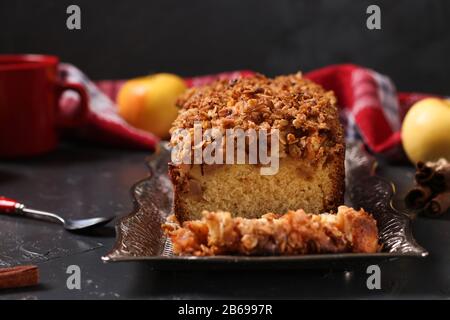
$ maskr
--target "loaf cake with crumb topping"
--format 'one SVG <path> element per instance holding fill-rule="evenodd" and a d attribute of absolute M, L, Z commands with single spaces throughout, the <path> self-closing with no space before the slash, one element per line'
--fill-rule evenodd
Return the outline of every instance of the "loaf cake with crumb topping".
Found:
<path fill-rule="evenodd" d="M 299 74 L 281 76 L 271 79 L 259 74 L 251 77 L 242 78 L 231 81 L 219 80 L 209 85 L 190 89 L 177 100 L 180 112 L 171 129 L 171 146 L 186 151 L 186 142 L 190 151 L 207 147 L 209 141 L 204 141 L 199 145 L 194 145 L 194 139 L 180 138 L 179 131 L 188 132 L 191 138 L 194 133 L 194 125 L 200 125 L 203 130 L 212 129 L 224 133 L 229 129 L 268 131 L 276 129 L 278 133 L 279 167 L 275 175 L 261 175 L 261 163 L 227 164 L 186 163 L 180 160 L 185 156 L 182 152 L 175 153 L 176 162 L 169 163 L 169 174 L 174 187 L 174 212 L 180 222 L 200 219 L 202 211 L 227 211 L 238 217 L 257 218 L 268 212 L 284 212 L 301 209 L 312 213 L 331 212 L 343 203 L 344 187 L 344 168 L 345 148 L 342 127 L 340 123 L 336 99 L 333 93 L 304 78 Z"/>

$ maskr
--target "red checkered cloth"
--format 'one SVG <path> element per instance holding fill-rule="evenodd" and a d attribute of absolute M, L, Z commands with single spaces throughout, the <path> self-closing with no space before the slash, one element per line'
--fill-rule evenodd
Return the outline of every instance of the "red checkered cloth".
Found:
<path fill-rule="evenodd" d="M 330 66 L 307 73 L 306 77 L 320 84 L 326 89 L 335 91 L 341 110 L 341 117 L 345 125 L 347 141 L 362 140 L 373 153 L 382 155 L 391 160 L 402 160 L 404 156 L 400 134 L 401 124 L 406 113 L 415 102 L 431 95 L 416 93 L 397 93 L 395 86 L 389 77 L 360 66 L 348 64 Z"/>
<path fill-rule="evenodd" d="M 397 159 L 403 156 L 399 131 L 403 117 L 411 105 L 421 99 L 430 95 L 415 93 L 397 93 L 393 82 L 386 76 L 369 69 L 354 65 L 346 64 L 330 66 L 307 73 L 306 77 L 335 92 L 341 109 L 342 119 L 345 125 L 347 141 L 362 140 L 372 152 L 383 155 L 391 159 Z M 114 102 L 118 91 L 126 80 L 111 80 L 92 82 L 77 68 L 68 64 L 62 64 L 60 68 L 62 77 L 66 80 L 83 84 L 87 90 L 90 100 L 90 113 L 85 125 L 70 132 L 72 135 L 109 144 L 152 149 L 158 141 L 157 137 L 147 132 L 134 128 L 124 121 L 117 113 L 117 108 Z M 186 78 L 186 82 L 189 87 L 207 84 L 217 79 L 232 79 L 242 77 L 251 76 L 253 72 L 244 70 L 190 78 Z M 62 106 L 68 110 L 72 109 L 77 102 L 77 97 L 74 93 L 66 92 L 61 99 Z"/>

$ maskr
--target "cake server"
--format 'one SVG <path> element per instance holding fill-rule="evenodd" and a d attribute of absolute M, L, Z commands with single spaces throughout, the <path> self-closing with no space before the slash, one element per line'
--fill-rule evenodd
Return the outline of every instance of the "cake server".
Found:
<path fill-rule="evenodd" d="M 109 222 L 115 218 L 113 217 L 97 217 L 85 219 L 66 219 L 56 214 L 48 212 L 27 208 L 24 204 L 20 203 L 15 200 L 1 196 L 0 197 L 0 213 L 5 214 L 13 214 L 51 222 L 56 223 L 62 224 L 65 229 L 72 231 L 79 231 L 100 226 L 105 224 Z"/>

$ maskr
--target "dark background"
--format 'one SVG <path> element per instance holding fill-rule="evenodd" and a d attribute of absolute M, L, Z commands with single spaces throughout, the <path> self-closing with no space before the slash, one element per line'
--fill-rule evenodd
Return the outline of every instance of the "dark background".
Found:
<path fill-rule="evenodd" d="M 351 62 L 371 67 L 392 77 L 400 90 L 413 90 L 450 94 L 450 0 L 401 0 L 395 1 L 329 0 L 287 1 L 275 0 L 179 1 L 156 0 L 88 1 L 0 0 L 0 53 L 48 53 L 60 55 L 62 60 L 76 64 L 94 79 L 130 77 L 157 71 L 175 72 L 185 76 L 246 68 L 272 75 L 302 70 L 307 71 L 333 63 Z M 37 263 L 41 271 L 41 285 L 35 288 L 15 289 L 0 293 L 0 299 L 52 299 L 187 298 L 205 299 L 218 298 L 384 298 L 448 298 L 450 294 L 450 279 L 449 274 L 450 220 L 417 218 L 414 222 L 414 236 L 431 254 L 425 259 L 400 259 L 382 264 L 382 290 L 367 291 L 365 265 L 345 273 L 339 270 L 245 271 L 151 271 L 148 264 L 103 264 L 99 258 L 108 252 L 115 241 L 112 234 L 90 236 L 68 233 L 58 226 L 9 216 L 0 218 L 0 254 L 7 264 Z M 102 148 L 84 143 L 79 145 L 62 145 L 54 152 L 35 159 L 0 161 L 0 194 L 16 198 L 33 208 L 52 211 L 67 217 L 90 217 L 100 215 L 123 215 L 131 211 L 133 206 L 128 189 L 148 172 L 143 162 L 149 151 Z M 399 191 L 398 198 L 403 203 L 404 192 L 413 184 L 413 167 L 394 167 L 381 164 L 382 177 L 393 180 Z M 82 12 L 82 31 L 66 30 L 66 7 L 71 4 L 80 4 Z M 371 31 L 366 28 L 366 9 L 369 4 L 379 4 L 382 11 L 382 30 Z M 82 267 L 82 290 L 68 291 L 66 285 L 66 268 L 73 263 Z"/>
<path fill-rule="evenodd" d="M 209 1 L 205 0 L 185 1 L 164 0 L 84 1 L 0 0 L 0 53 L 50 53 L 60 55 L 62 60 L 76 64 L 93 79 L 124 78 L 160 71 L 174 72 L 186 76 L 246 68 L 256 70 L 269 75 L 305 71 L 335 63 L 352 62 L 373 68 L 392 77 L 400 90 L 422 91 L 450 94 L 450 0 L 408 0 L 386 1 L 336 0 L 303 1 L 243 0 Z M 79 4 L 82 12 L 82 30 L 72 32 L 66 28 L 66 7 L 71 4 Z M 371 4 L 379 4 L 382 12 L 382 30 L 367 30 L 366 25 L 366 7 Z"/>

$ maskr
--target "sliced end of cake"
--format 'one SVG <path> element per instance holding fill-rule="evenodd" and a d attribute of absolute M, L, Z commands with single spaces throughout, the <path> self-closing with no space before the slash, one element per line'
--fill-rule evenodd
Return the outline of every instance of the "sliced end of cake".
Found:
<path fill-rule="evenodd" d="M 174 253 L 180 255 L 191 255 L 202 256 L 231 254 L 246 255 L 286 255 L 351 252 L 356 253 L 374 253 L 379 251 L 377 222 L 373 217 L 362 209 L 358 210 L 344 206 L 340 206 L 336 214 L 313 214 L 307 213 L 303 210 L 289 211 L 283 215 L 271 213 L 266 214 L 257 219 L 251 219 L 233 216 L 230 212 L 222 211 L 214 212 L 204 211 L 200 220 L 188 221 L 181 224 L 171 216 L 162 227 L 166 234 L 172 239 Z"/>

